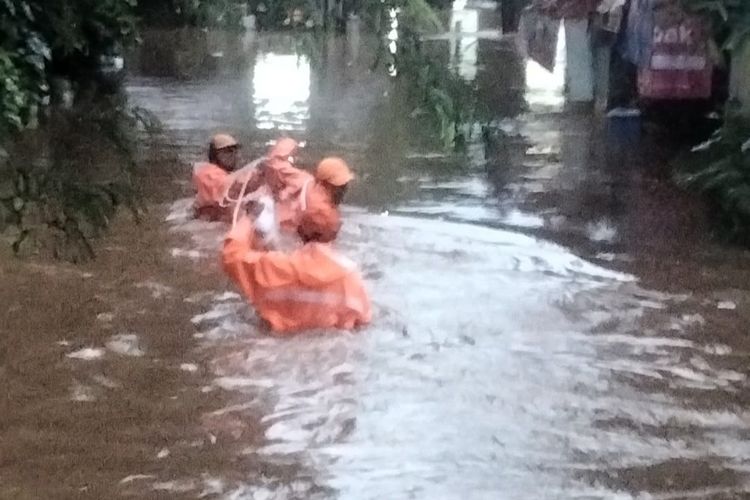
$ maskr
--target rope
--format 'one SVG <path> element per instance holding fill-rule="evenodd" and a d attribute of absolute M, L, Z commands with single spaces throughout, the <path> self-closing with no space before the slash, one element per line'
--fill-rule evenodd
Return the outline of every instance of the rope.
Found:
<path fill-rule="evenodd" d="M 250 171 L 255 169 L 259 164 L 266 160 L 266 157 L 261 157 L 249 163 L 240 169 L 229 174 L 229 182 L 227 182 L 227 186 L 223 194 L 222 201 L 220 204 L 221 207 L 227 207 L 231 204 L 240 202 L 241 198 L 234 199 L 230 197 L 229 192 L 234 185 L 238 177 L 244 172 L 248 172 L 243 189 L 240 193 L 241 196 L 250 178 Z"/>
<path fill-rule="evenodd" d="M 223 207 L 227 207 L 234 203 L 235 205 L 232 222 L 232 227 L 234 228 L 238 218 L 240 207 L 246 202 L 258 197 L 255 193 L 243 196 L 251 177 L 250 173 L 261 163 L 267 159 L 264 156 L 253 161 L 240 169 L 230 174 L 231 182 L 227 182 L 227 187 L 224 193 L 222 201 L 220 204 Z M 229 193 L 235 183 L 235 179 L 247 171 L 247 173 L 239 193 L 238 198 L 232 198 Z"/>

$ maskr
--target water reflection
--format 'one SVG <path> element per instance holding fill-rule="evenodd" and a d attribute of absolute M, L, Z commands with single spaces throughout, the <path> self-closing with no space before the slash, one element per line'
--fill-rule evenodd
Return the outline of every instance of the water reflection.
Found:
<path fill-rule="evenodd" d="M 389 76 L 394 77 L 398 76 L 398 69 L 393 58 L 398 52 L 398 48 L 399 32 L 398 33 L 399 21 L 398 16 L 401 12 L 401 8 L 392 8 L 388 10 L 389 20 L 389 26 L 390 28 L 387 34 L 386 38 L 388 42 L 388 50 L 392 57 L 392 59 L 388 64 L 387 71 Z"/>
<path fill-rule="evenodd" d="M 390 22 L 390 28 L 386 38 L 387 38 L 388 42 L 389 52 L 394 56 L 397 52 L 397 42 L 399 38 L 398 28 L 399 24 L 398 16 L 402 10 L 399 8 L 392 8 L 388 11 Z"/>
<path fill-rule="evenodd" d="M 252 83 L 252 93 L 258 129 L 299 130 L 305 130 L 307 121 L 309 117 L 309 105 L 311 78 L 310 62 L 306 56 L 291 54 L 281 54 L 267 53 L 259 56 L 256 61 L 253 72 Z"/>
<path fill-rule="evenodd" d="M 459 74 L 468 81 L 473 81 L 477 73 L 477 55 L 479 38 L 470 34 L 477 33 L 479 26 L 479 11 L 475 9 L 466 9 L 466 0 L 456 0 L 453 4 L 450 23 L 450 66 L 457 68 Z"/>
<path fill-rule="evenodd" d="M 565 101 L 564 94 L 565 83 L 566 51 L 564 23 L 560 23 L 557 41 L 554 70 L 550 72 L 536 62 L 529 58 L 526 62 L 526 99 L 531 109 L 538 112 L 546 108 L 561 109 Z"/>

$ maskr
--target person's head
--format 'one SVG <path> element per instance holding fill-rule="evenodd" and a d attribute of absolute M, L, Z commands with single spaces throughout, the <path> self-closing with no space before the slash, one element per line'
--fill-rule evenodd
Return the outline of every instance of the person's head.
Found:
<path fill-rule="evenodd" d="M 341 226 L 340 216 L 336 210 L 313 210 L 304 212 L 298 228 L 298 234 L 304 243 L 314 242 L 327 243 L 333 241 L 337 236 Z"/>
<path fill-rule="evenodd" d="M 239 162 L 239 153 L 240 145 L 235 138 L 227 134 L 216 134 L 210 139 L 208 157 L 209 155 L 209 161 L 227 171 L 231 171 L 235 170 Z"/>
<path fill-rule="evenodd" d="M 293 163 L 293 158 L 296 154 L 299 145 L 293 138 L 284 137 L 277 140 L 269 149 L 267 157 L 271 159 L 278 158 L 276 159 L 288 160 Z"/>
<path fill-rule="evenodd" d="M 333 200 L 336 205 L 341 204 L 349 183 L 355 178 L 345 161 L 340 158 L 332 157 L 323 159 L 318 165 L 315 174 L 316 181 L 330 192 Z"/>

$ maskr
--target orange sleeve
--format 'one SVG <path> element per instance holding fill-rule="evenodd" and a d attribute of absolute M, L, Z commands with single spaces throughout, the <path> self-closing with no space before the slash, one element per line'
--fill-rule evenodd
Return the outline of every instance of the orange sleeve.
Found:
<path fill-rule="evenodd" d="M 295 255 L 289 255 L 279 252 L 271 252 L 254 250 L 255 237 L 252 225 L 248 217 L 239 220 L 235 227 L 229 231 L 225 239 L 222 255 L 222 263 L 225 271 L 249 299 L 253 300 L 258 289 L 283 286 L 298 282 L 294 263 Z"/>
<path fill-rule="evenodd" d="M 308 180 L 313 180 L 313 176 L 310 173 L 295 167 L 286 161 L 278 159 L 272 159 L 266 164 L 270 174 L 268 180 L 271 187 L 277 195 L 277 198 L 283 199 L 297 194 Z"/>
<path fill-rule="evenodd" d="M 262 253 L 254 250 L 254 231 L 251 221 L 246 217 L 241 217 L 236 224 L 227 234 L 224 241 L 223 260 L 225 265 L 235 263 L 246 260 L 248 255 L 252 255 L 252 260 L 256 260 L 260 255 L 253 255 Z"/>
<path fill-rule="evenodd" d="M 228 174 L 216 166 L 210 165 L 196 168 L 193 175 L 193 183 L 197 194 L 196 199 L 196 204 L 200 207 L 218 205 L 222 202 L 226 186 Z"/>
<path fill-rule="evenodd" d="M 222 255 L 222 262 L 224 270 L 240 289 L 247 298 L 252 301 L 255 296 L 256 285 L 252 275 L 254 263 L 260 258 L 261 252 L 252 250 L 252 240 L 253 232 L 251 223 L 247 218 L 243 218 L 230 230 L 225 239 Z"/>
<path fill-rule="evenodd" d="M 305 182 L 313 179 L 312 175 L 305 171 L 291 165 L 283 161 L 276 170 L 276 173 L 282 185 L 287 189 L 300 190 Z"/>
<path fill-rule="evenodd" d="M 319 221 L 325 221 L 326 225 L 324 229 L 334 235 L 338 233 L 341 225 L 340 218 L 339 209 L 332 201 L 330 195 L 318 186 L 314 185 L 308 190 L 306 201 L 306 212 L 310 214 L 320 213 L 321 215 L 316 219 Z"/>
<path fill-rule="evenodd" d="M 249 179 L 247 182 L 244 193 L 240 194 L 243 196 L 252 193 L 256 191 L 262 186 L 264 182 L 264 177 L 262 169 L 256 169 L 249 175 Z"/>

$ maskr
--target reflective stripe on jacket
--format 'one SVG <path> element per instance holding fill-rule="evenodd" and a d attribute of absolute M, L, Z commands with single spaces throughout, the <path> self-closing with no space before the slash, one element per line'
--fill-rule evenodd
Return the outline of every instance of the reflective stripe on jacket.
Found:
<path fill-rule="evenodd" d="M 262 318 L 266 320 L 274 331 L 287 332 L 319 328 L 331 328 L 352 329 L 371 320 L 371 308 L 369 299 L 360 276 L 352 262 L 337 254 L 329 244 L 317 243 L 308 243 L 291 254 L 254 250 L 254 229 L 248 219 L 242 219 L 228 234 L 224 242 L 223 265 L 225 271 L 237 285 Z"/>

